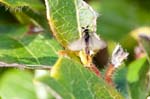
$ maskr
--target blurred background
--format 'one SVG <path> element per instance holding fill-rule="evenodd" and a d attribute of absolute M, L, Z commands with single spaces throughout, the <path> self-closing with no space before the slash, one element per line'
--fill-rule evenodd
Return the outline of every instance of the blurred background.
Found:
<path fill-rule="evenodd" d="M 115 45 L 118 43 L 119 43 L 130 53 L 128 59 L 130 61 L 134 60 L 136 57 L 138 53 L 136 49 L 137 49 L 138 44 L 139 40 L 139 34 L 149 34 L 150 36 L 150 1 L 148 0 L 85 0 L 98 12 L 99 16 L 97 22 L 97 32 L 101 37 L 103 39 L 108 43 L 108 48 L 109 54 L 111 53 L 114 46 Z M 107 56 L 107 54 L 104 55 L 102 53 L 102 58 L 100 59 L 103 59 L 105 55 Z M 102 52 L 106 53 L 105 51 Z"/>
<path fill-rule="evenodd" d="M 102 37 L 108 40 L 108 39 L 110 40 L 119 41 L 123 39 L 132 31 L 138 28 L 142 27 L 146 27 L 150 25 L 150 1 L 148 0 L 111 0 L 87 0 L 88 3 L 100 14 L 98 20 L 98 33 L 100 33 Z"/>

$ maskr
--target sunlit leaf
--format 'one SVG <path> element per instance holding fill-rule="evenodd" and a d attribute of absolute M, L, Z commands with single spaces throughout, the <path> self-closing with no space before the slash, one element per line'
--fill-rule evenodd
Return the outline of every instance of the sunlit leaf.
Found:
<path fill-rule="evenodd" d="M 133 99 L 137 99 L 146 98 L 148 94 L 150 89 L 149 89 L 148 85 L 149 87 L 149 81 L 147 77 L 149 76 L 147 76 L 148 68 L 148 64 L 146 62 L 146 58 L 141 58 L 143 59 L 139 59 L 135 61 L 134 61 L 130 64 L 128 68 L 127 79 L 129 83 L 129 87 L 132 98 Z"/>
<path fill-rule="evenodd" d="M 75 98 L 81 99 L 79 98 L 86 99 L 96 99 L 94 98 L 101 99 L 123 99 L 123 97 L 112 87 L 106 84 L 102 79 L 97 77 L 96 75 L 92 73 L 81 65 L 81 64 L 78 63 L 73 61 L 74 60 L 64 58 L 60 58 L 57 62 L 55 66 L 53 68 L 51 72 L 51 77 L 45 76 L 40 78 L 39 80 L 46 85 L 49 86 L 50 89 L 55 91 L 60 97 L 65 98 L 67 94 L 69 98 L 70 97 Z M 64 90 L 62 91 L 58 90 L 60 89 Z"/>
<path fill-rule="evenodd" d="M 3 99 L 37 99 L 35 91 L 35 88 L 33 84 L 32 79 L 33 77 L 31 73 L 23 71 L 17 70 L 10 70 L 6 72 L 5 72 L 3 76 L 0 79 L 0 95 L 2 98 Z"/>
<path fill-rule="evenodd" d="M 93 27 L 94 29 L 96 26 L 96 13 L 92 10 L 90 10 L 91 7 L 83 1 L 81 0 L 69 0 L 66 2 L 63 0 L 56 0 L 58 1 L 52 0 L 45 0 L 46 2 L 47 13 L 47 17 L 49 21 L 49 23 L 54 35 L 62 45 L 66 47 L 68 44 L 69 43 L 79 38 L 79 35 L 81 35 L 81 28 L 82 26 L 86 26 L 88 25 Z"/>

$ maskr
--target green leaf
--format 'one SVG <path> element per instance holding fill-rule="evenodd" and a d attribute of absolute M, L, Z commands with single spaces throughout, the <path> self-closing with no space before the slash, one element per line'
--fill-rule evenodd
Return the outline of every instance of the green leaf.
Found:
<path fill-rule="evenodd" d="M 116 87 L 119 91 L 124 97 L 129 97 L 128 88 L 127 90 L 128 83 L 126 78 L 127 72 L 127 67 L 125 66 L 120 66 L 122 67 L 117 70 L 116 71 L 114 74 L 113 78 L 115 83 Z"/>
<path fill-rule="evenodd" d="M 22 1 L 18 0 L 13 1 L 11 0 L 0 0 L 0 2 L 7 8 L 5 9 L 9 9 L 10 11 L 19 21 L 20 22 L 24 24 L 28 24 L 32 22 L 33 24 L 38 25 L 45 29 L 45 31 L 49 31 L 49 28 L 48 23 L 46 19 L 45 10 L 44 4 L 39 0 L 20 0 Z"/>
<path fill-rule="evenodd" d="M 62 58 L 60 58 L 57 62 L 56 64 L 51 71 L 51 77 L 47 76 L 42 77 L 38 79 L 40 81 L 46 85 L 52 90 L 59 95 L 56 96 L 59 96 L 65 99 L 102 99 L 123 99 L 123 97 L 112 87 L 106 84 L 102 79 L 97 77 L 96 75 L 92 73 L 81 65 L 81 64 L 70 59 Z M 63 90 L 60 90 L 61 89 Z M 67 97 L 68 95 L 68 98 Z"/>
<path fill-rule="evenodd" d="M 0 61 L 11 63 L 16 63 L 32 65 L 34 64 L 39 65 L 37 64 L 48 65 L 53 65 L 57 59 L 58 58 L 57 53 L 57 51 L 61 49 L 60 45 L 52 38 L 48 37 L 50 36 L 45 36 L 40 34 L 39 35 L 31 36 L 26 36 L 20 39 L 9 36 L 0 36 Z"/>
<path fill-rule="evenodd" d="M 148 86 L 149 86 L 149 82 L 147 76 L 148 68 L 148 64 L 146 62 L 146 58 L 141 58 L 143 59 L 139 59 L 135 61 L 134 61 L 130 64 L 128 68 L 127 79 L 129 83 L 129 87 L 132 98 L 133 99 L 142 99 L 142 98 L 146 99 L 147 95 L 148 95 L 149 91 L 150 90 Z"/>
<path fill-rule="evenodd" d="M 12 24 L 8 23 L 10 24 L 0 24 L 0 36 L 5 36 L 3 35 L 13 37 L 17 39 L 18 38 L 22 38 L 27 32 L 29 28 L 28 26 L 19 24 Z"/>
<path fill-rule="evenodd" d="M 129 65 L 128 72 L 127 79 L 130 83 L 135 82 L 139 80 L 140 80 L 139 75 L 140 75 L 139 72 L 142 68 L 142 66 L 144 66 L 145 61 L 146 63 L 146 59 L 144 58 L 137 60 L 133 62 Z"/>
<path fill-rule="evenodd" d="M 150 65 L 150 37 L 147 37 L 150 35 L 143 35 L 145 36 L 140 38 L 142 39 L 140 40 L 144 48 L 145 52 L 147 56 L 147 58 L 149 62 Z"/>
<path fill-rule="evenodd" d="M 38 81 L 42 82 L 42 84 L 47 85 L 46 87 L 48 86 L 49 88 L 50 89 L 49 91 L 47 87 L 46 89 L 47 89 L 48 94 L 50 94 L 54 96 L 52 97 L 56 97 L 54 98 L 59 97 L 66 99 L 71 99 L 75 98 L 72 93 L 67 90 L 66 89 L 62 84 L 61 86 L 61 83 L 57 81 L 53 78 L 48 75 L 44 76 L 42 78 L 38 78 Z"/>
<path fill-rule="evenodd" d="M 137 4 L 139 2 L 140 4 L 143 3 L 138 0 L 135 1 L 137 2 L 130 2 L 136 0 L 115 0 L 115 1 L 110 0 L 106 0 L 102 2 L 97 1 L 94 6 L 96 6 L 97 10 L 99 11 L 101 15 L 98 19 L 98 28 L 97 33 L 98 33 L 103 37 L 108 40 L 121 41 L 119 40 L 124 39 L 127 34 L 134 29 L 135 29 L 142 26 L 149 26 L 150 24 L 150 13 L 149 13 L 145 10 L 141 8 L 142 7 Z M 94 0 L 93 2 L 95 2 Z"/>
<path fill-rule="evenodd" d="M 1 2 L 7 5 L 12 8 L 16 9 L 18 7 L 22 7 L 20 6 L 24 7 L 27 6 L 34 10 L 39 10 L 43 9 L 44 6 L 43 6 L 41 1 L 39 0 L 13 0 L 15 1 L 9 0 L 0 0 L 0 2 Z"/>
<path fill-rule="evenodd" d="M 23 11 L 23 15 L 22 17 L 22 13 L 18 12 L 19 15 L 20 15 L 19 18 L 23 18 L 21 17 L 25 18 L 23 17 L 28 18 L 29 16 L 29 20 L 34 24 L 38 26 L 40 26 L 47 32 L 51 31 L 50 30 L 46 17 L 45 9 L 44 8 L 41 12 L 41 10 L 37 11 L 37 13 L 27 8 L 23 8 L 22 11 Z M 22 20 L 26 21 L 27 20 L 21 19 Z M 17 12 L 15 13 L 13 14 L 17 14 Z"/>
<path fill-rule="evenodd" d="M 74 40 L 72 39 L 78 38 L 78 32 L 76 12 L 76 3 L 75 5 L 76 1 L 74 0 L 68 0 L 67 2 L 64 0 L 44 0 L 46 1 L 47 13 L 48 14 L 50 13 L 50 16 L 49 23 L 51 26 L 51 30 L 52 28 L 53 33 L 61 44 L 66 47 L 68 42 Z M 49 16 L 49 15 L 46 15 L 48 16 Z"/>
<path fill-rule="evenodd" d="M 33 77 L 31 73 L 25 71 L 15 70 L 10 70 L 6 71 L 0 79 L 0 95 L 2 99 L 37 99 L 35 91 L 35 88 L 32 82 L 32 79 Z"/>
<path fill-rule="evenodd" d="M 6 9 L 5 7 L 1 5 L 0 8 L 1 15 L 0 16 L 0 24 L 4 24 L 12 22 L 15 22 L 16 21 L 12 14 L 7 10 Z"/>
<path fill-rule="evenodd" d="M 56 36 L 57 40 L 65 47 L 71 42 L 79 38 L 79 34 L 81 37 L 81 27 L 84 26 L 84 27 L 88 25 L 92 27 L 91 28 L 95 29 L 96 21 L 96 13 L 92 10 L 91 10 L 92 8 L 82 0 L 67 0 L 67 2 L 64 0 L 45 0 L 46 4 L 47 15 L 51 29 L 52 29 L 54 36 Z M 93 18 L 95 18 L 94 20 L 93 22 Z"/>

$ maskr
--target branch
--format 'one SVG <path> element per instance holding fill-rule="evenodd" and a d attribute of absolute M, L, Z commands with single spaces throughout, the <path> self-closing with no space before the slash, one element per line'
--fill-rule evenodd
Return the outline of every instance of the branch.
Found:
<path fill-rule="evenodd" d="M 32 69 L 45 70 L 51 70 L 51 66 L 43 65 L 29 65 L 21 64 L 13 63 L 11 64 L 3 62 L 0 62 L 0 69 L 1 67 L 4 68 L 13 68 L 26 69 Z"/>

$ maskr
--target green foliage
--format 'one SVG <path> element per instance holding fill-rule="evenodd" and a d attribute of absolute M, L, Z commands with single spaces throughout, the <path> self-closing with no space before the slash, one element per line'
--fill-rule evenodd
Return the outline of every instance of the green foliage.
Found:
<path fill-rule="evenodd" d="M 56 36 L 56 37 L 61 44 L 66 47 L 68 42 L 72 40 L 74 37 L 74 39 L 76 38 L 77 40 L 78 34 L 77 22 L 76 11 L 76 7 L 75 2 L 77 1 L 72 0 L 68 0 L 66 4 L 65 0 L 56 0 L 58 1 L 52 0 L 45 0 L 47 1 L 49 6 L 47 6 L 47 11 L 51 11 L 50 12 L 49 24 L 51 25 L 52 32 L 53 30 L 53 35 Z M 68 5 L 69 3 L 69 7 Z"/>
<path fill-rule="evenodd" d="M 40 78 L 40 81 L 49 86 L 50 86 L 51 89 L 55 90 L 57 94 L 61 97 L 65 99 L 73 99 L 75 98 L 80 99 L 81 97 L 84 99 L 119 99 L 123 99 L 123 97 L 112 87 L 106 84 L 103 80 L 99 78 L 94 74 L 90 72 L 90 71 L 86 69 L 79 63 L 72 61 L 74 60 L 64 58 L 60 58 L 56 64 L 53 68 L 51 72 L 51 74 L 52 78 L 51 78 L 48 76 L 47 76 Z M 61 91 L 58 89 L 62 89 Z M 53 84 L 55 83 L 56 85 Z"/>
<path fill-rule="evenodd" d="M 37 99 L 36 93 L 35 92 L 35 88 L 32 82 L 33 75 L 30 73 L 26 71 L 14 70 L 10 70 L 6 72 L 5 72 L 1 78 L 0 79 L 0 95 L 2 98 L 3 99 L 17 99 L 15 98 L 22 99 Z"/>
<path fill-rule="evenodd" d="M 19 38 L 15 38 L 10 36 L 1 36 L 0 39 L 0 60 L 6 62 L 12 63 L 29 64 L 38 64 L 52 65 L 54 64 L 58 57 L 57 55 L 57 51 L 61 49 L 61 48 L 53 38 L 47 37 L 47 38 L 43 35 L 38 35 L 34 36 L 27 36 L 20 39 Z"/>
<path fill-rule="evenodd" d="M 147 63 L 146 65 L 146 58 L 142 58 L 142 59 L 137 60 L 133 62 L 129 65 L 127 79 L 129 83 L 129 86 L 131 94 L 133 99 L 137 99 L 146 98 L 148 96 L 150 89 L 148 88 L 149 84 L 149 82 L 147 76 L 148 68 L 149 68 Z"/>
<path fill-rule="evenodd" d="M 149 64 L 150 64 L 150 45 L 149 47 L 150 43 L 150 38 L 149 40 L 148 36 L 144 38 L 141 38 L 141 42 L 144 48 L 145 53 L 146 53 Z M 146 36 L 146 35 L 145 34 L 145 36 Z"/>
<path fill-rule="evenodd" d="M 0 1 L 5 7 L 5 8 L 10 10 L 10 11 L 18 20 L 19 21 L 24 24 L 29 24 L 33 23 L 38 25 L 44 28 L 46 30 L 44 31 L 49 31 L 49 29 L 45 14 L 45 8 L 43 3 L 39 0 L 21 0 L 23 1 L 17 0 L 14 1 L 10 0 L 0 0 Z"/>
<path fill-rule="evenodd" d="M 105 39 L 119 41 L 124 38 L 127 37 L 127 38 L 130 36 L 125 36 L 128 34 L 134 29 L 144 26 L 149 26 L 150 24 L 150 17 L 149 19 L 150 13 L 147 13 L 147 11 L 140 8 L 141 7 L 136 4 L 139 3 L 143 3 L 141 2 L 137 2 L 138 0 L 135 2 L 130 2 L 133 0 L 128 1 L 130 0 L 113 0 L 115 1 L 109 0 L 105 0 L 105 2 L 102 2 L 100 7 L 98 4 L 98 2 L 97 1 L 97 6 L 95 5 L 98 10 L 99 10 L 102 15 L 102 16 L 99 17 L 98 22 L 98 32 L 96 33 L 101 33 L 99 34 L 105 38 Z M 130 43 L 132 43 L 131 41 Z"/>
<path fill-rule="evenodd" d="M 97 17 L 95 11 L 94 13 L 90 10 L 89 9 L 90 6 L 88 5 L 84 5 L 83 1 L 81 0 L 68 0 L 66 4 L 65 0 L 56 0 L 58 1 L 50 0 L 45 0 L 47 1 L 47 5 L 50 5 L 48 6 L 47 7 L 47 11 L 51 12 L 49 13 L 51 14 L 46 16 L 48 16 L 49 23 L 51 27 L 52 32 L 53 30 L 53 35 L 55 36 L 62 46 L 67 47 L 68 44 L 73 41 L 80 37 L 78 36 L 81 35 L 81 27 L 84 27 L 89 25 L 93 27 L 96 24 L 93 24 L 93 18 Z M 49 14 L 48 12 L 47 14 Z"/>
<path fill-rule="evenodd" d="M 32 70 L 32 71 L 3 68 L 0 69 L 0 99 L 56 99 L 54 98 L 63 99 L 126 99 L 145 99 L 150 93 L 150 74 L 149 76 L 150 68 L 150 57 L 150 42 L 146 39 L 136 39 L 131 35 L 131 31 L 136 28 L 141 27 L 146 25 L 149 26 L 149 19 L 150 15 L 144 7 L 138 5 L 134 6 L 134 1 L 124 0 L 114 0 L 116 1 L 106 0 L 100 2 L 97 0 L 89 0 L 89 5 L 83 3 L 83 0 L 14 0 L 0 0 L 0 67 L 2 62 L 13 64 L 23 64 L 27 66 L 32 66 L 32 69 L 36 69 L 36 66 L 48 66 L 53 68 L 47 71 L 42 71 L 42 72 L 46 73 L 41 75 L 41 71 Z M 104 81 L 103 77 L 99 78 L 94 73 L 83 66 L 80 61 L 78 56 L 73 52 L 68 51 L 69 55 L 60 56 L 59 50 L 67 49 L 68 44 L 77 39 L 81 36 L 81 27 L 89 25 L 91 30 L 95 31 L 97 14 L 92 10 L 90 5 L 92 5 L 100 14 L 97 21 L 97 34 L 107 40 L 108 44 L 109 52 L 112 52 L 115 41 L 121 43 L 131 53 L 127 62 L 122 68 L 118 69 L 113 76 L 114 86 L 109 84 Z M 143 53 L 146 54 L 143 58 L 139 57 L 139 59 L 135 60 L 134 48 L 138 45 L 139 41 L 144 50 Z M 73 56 L 78 58 L 78 60 L 71 57 L 70 59 L 69 56 Z M 36 28 L 41 30 L 36 32 Z M 137 0 L 137 4 L 141 1 Z M 148 32 L 143 30 L 143 32 Z"/>

